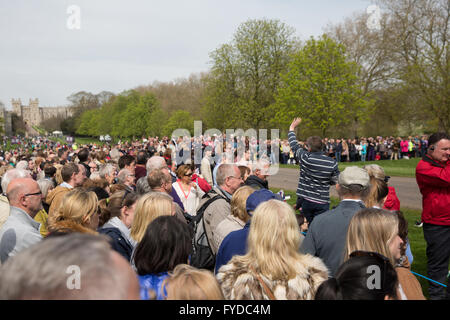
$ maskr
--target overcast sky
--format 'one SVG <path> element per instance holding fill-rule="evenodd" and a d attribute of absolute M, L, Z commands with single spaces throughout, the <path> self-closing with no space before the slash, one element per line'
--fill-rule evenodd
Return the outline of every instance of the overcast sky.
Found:
<path fill-rule="evenodd" d="M 7 109 L 11 109 L 11 98 L 21 98 L 23 104 L 27 106 L 30 98 L 39 98 L 41 106 L 68 105 L 66 97 L 81 90 L 97 93 L 104 90 L 116 93 L 155 81 L 169 81 L 188 76 L 192 73 L 207 71 L 210 65 L 209 53 L 221 45 L 230 41 L 238 26 L 249 19 L 265 18 L 278 19 L 294 28 L 298 37 L 303 40 L 313 36 L 319 36 L 327 24 L 339 22 L 356 12 L 364 11 L 371 4 L 371 0 L 222 0 L 168 0 L 164 1 L 144 0 L 0 0 L 0 101 L 4 103 Z M 73 22 L 74 15 L 66 12 L 71 5 L 76 5 L 80 10 L 80 29 L 68 29 L 67 22 Z"/>

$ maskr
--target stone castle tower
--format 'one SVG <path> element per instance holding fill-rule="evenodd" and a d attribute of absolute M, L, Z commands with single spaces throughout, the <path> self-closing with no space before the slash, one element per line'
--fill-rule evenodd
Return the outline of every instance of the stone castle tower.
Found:
<path fill-rule="evenodd" d="M 24 122 L 28 125 L 39 125 L 45 120 L 54 117 L 59 116 L 65 119 L 73 114 L 70 107 L 39 107 L 39 102 L 38 98 L 33 99 L 29 99 L 29 106 L 23 106 L 20 98 L 18 99 L 12 99 L 11 103 L 13 107 L 13 111 L 12 112 L 23 118 Z"/>

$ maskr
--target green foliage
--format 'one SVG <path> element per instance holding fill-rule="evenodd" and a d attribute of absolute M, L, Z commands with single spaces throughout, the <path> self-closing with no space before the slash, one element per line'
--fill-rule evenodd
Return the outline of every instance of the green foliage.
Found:
<path fill-rule="evenodd" d="M 163 132 L 165 136 L 171 137 L 174 130 L 179 129 L 188 129 L 192 137 L 194 133 L 194 118 L 190 115 L 189 111 L 179 110 L 173 113 L 166 123 L 166 124 L 163 129 Z"/>
<path fill-rule="evenodd" d="M 159 135 L 167 118 L 160 108 L 154 94 L 147 92 L 141 94 L 134 90 L 130 90 L 124 92 L 118 96 L 107 100 L 101 107 L 86 110 L 76 118 L 76 134 L 87 136 L 97 136 L 109 134 L 114 137 L 126 138 L 139 137 L 147 135 L 154 136 Z"/>
<path fill-rule="evenodd" d="M 302 120 L 302 126 L 320 130 L 324 137 L 331 128 L 351 124 L 354 119 L 363 119 L 367 114 L 368 102 L 362 94 L 358 81 L 357 72 L 358 68 L 356 64 L 346 59 L 344 47 L 326 36 L 316 40 L 312 37 L 301 50 L 294 55 L 288 67 L 288 71 L 282 75 L 283 82 L 278 91 L 276 102 L 273 107 L 276 112 L 276 121 L 287 126 L 294 117 L 300 116 Z"/>
<path fill-rule="evenodd" d="M 203 113 L 207 126 L 223 130 L 227 127 L 258 128 L 267 126 L 271 111 L 269 107 L 274 101 L 275 93 L 280 81 L 280 73 L 286 69 L 290 55 L 298 44 L 293 36 L 295 30 L 278 20 L 260 19 L 262 20 L 249 20 L 239 26 L 231 42 L 223 45 L 210 54 L 213 66 L 208 80 Z"/>

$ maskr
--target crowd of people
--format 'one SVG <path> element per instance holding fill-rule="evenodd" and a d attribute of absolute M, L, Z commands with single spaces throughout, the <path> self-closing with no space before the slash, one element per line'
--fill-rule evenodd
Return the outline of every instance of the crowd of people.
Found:
<path fill-rule="evenodd" d="M 409 244 L 407 223 L 400 209 L 400 203 L 382 168 L 378 165 L 354 166 L 339 172 L 338 161 L 388 159 L 399 152 L 402 157 L 424 156 L 418 167 L 418 182 L 424 198 L 424 228 L 431 276 L 442 282 L 443 266 L 450 259 L 448 231 L 450 224 L 450 137 L 444 134 L 433 135 L 427 139 L 385 139 L 338 140 L 310 137 L 304 143 L 297 140 L 295 130 L 302 120 L 298 118 L 291 123 L 287 141 L 232 137 L 228 140 L 220 135 L 196 138 L 182 137 L 172 139 L 155 137 L 132 142 L 100 145 L 63 144 L 41 137 L 22 139 L 16 149 L 0 152 L 1 198 L 0 203 L 0 299 L 74 299 L 241 300 L 277 299 L 302 300 L 391 299 L 408 300 L 425 299 L 420 284 L 409 269 L 414 257 Z M 278 160 L 299 164 L 300 173 L 296 205 L 288 205 L 283 195 L 269 191 L 270 165 Z M 335 184 L 341 201 L 337 207 L 330 209 L 329 186 Z M 431 287 L 430 299 L 445 298 L 445 291 L 438 287 Z M 414 144 L 411 150 L 403 151 L 402 141 Z M 378 270 L 373 286 L 369 286 L 373 268 Z"/>
<path fill-rule="evenodd" d="M 419 136 L 396 137 L 383 137 L 379 136 L 375 138 L 371 137 L 364 137 L 352 139 L 338 138 L 339 139 L 329 138 L 322 138 L 324 154 L 341 162 L 371 161 L 384 160 L 394 160 L 415 158 L 419 158 L 427 153 L 428 143 L 428 137 L 424 135 L 419 137 Z M 280 163 L 285 164 L 297 164 L 294 154 L 290 147 L 289 141 L 283 140 L 280 147 Z"/>

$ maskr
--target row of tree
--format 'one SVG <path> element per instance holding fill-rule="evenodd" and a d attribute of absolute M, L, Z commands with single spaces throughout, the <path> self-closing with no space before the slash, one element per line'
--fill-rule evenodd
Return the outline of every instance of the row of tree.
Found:
<path fill-rule="evenodd" d="M 148 135 L 168 135 L 177 128 L 193 129 L 193 120 L 203 120 L 203 129 L 214 128 L 221 130 L 228 128 L 281 128 L 285 131 L 293 117 L 300 115 L 303 119 L 300 135 L 316 133 L 325 136 L 393 135 L 429 132 L 437 130 L 450 131 L 450 66 L 449 37 L 450 0 L 380 0 L 376 3 L 382 11 L 376 28 L 368 23 L 371 16 L 364 12 L 348 18 L 340 24 L 327 26 L 322 37 L 300 41 L 295 35 L 295 30 L 281 21 L 265 19 L 247 21 L 239 26 L 230 42 L 222 45 L 210 53 L 211 68 L 208 72 L 167 83 L 157 82 L 115 95 L 105 91 L 97 95 L 83 92 L 68 97 L 77 111 L 72 118 L 66 120 L 61 124 L 63 131 L 92 136 L 107 134 L 118 137 L 128 137 Z"/>

